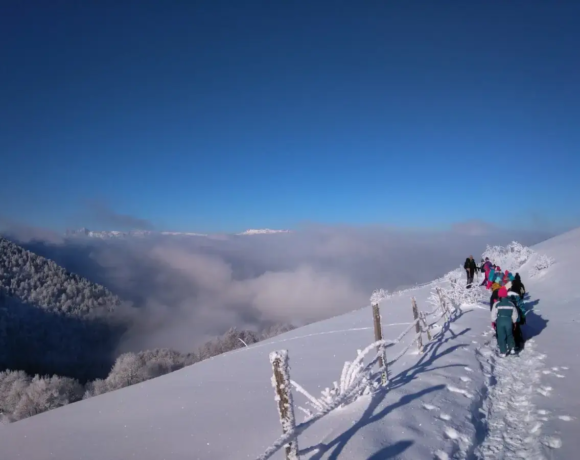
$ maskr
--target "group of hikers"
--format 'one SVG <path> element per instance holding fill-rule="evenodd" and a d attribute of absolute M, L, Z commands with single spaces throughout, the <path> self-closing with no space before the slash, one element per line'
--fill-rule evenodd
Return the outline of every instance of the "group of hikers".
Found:
<path fill-rule="evenodd" d="M 489 304 L 490 306 L 492 326 L 496 334 L 500 356 L 504 357 L 511 354 L 517 355 L 523 348 L 524 342 L 521 327 L 526 321 L 526 312 L 523 301 L 526 293 L 525 287 L 518 273 L 514 275 L 507 270 L 502 271 L 501 267 L 492 263 L 488 258 L 482 259 L 479 267 L 475 262 L 472 255 L 466 259 L 464 266 L 467 276 L 467 287 L 472 288 L 475 274 L 479 272 L 484 273 L 484 279 L 480 286 L 485 286 L 487 290 L 492 290 Z"/>

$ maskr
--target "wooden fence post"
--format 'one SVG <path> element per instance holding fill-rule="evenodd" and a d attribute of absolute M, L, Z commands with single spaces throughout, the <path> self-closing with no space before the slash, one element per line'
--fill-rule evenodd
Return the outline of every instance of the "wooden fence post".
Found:
<path fill-rule="evenodd" d="M 378 303 L 373 305 L 372 304 L 374 329 L 375 341 L 379 341 L 383 339 L 382 331 L 381 318 L 380 312 Z M 382 353 L 379 359 L 379 366 L 385 368 L 381 375 L 381 383 L 384 387 L 388 381 L 388 374 L 386 354 L 383 347 L 382 349 Z"/>
<path fill-rule="evenodd" d="M 427 320 L 425 313 L 421 311 L 420 314 L 420 316 L 421 318 L 426 331 L 427 336 L 429 343 L 432 339 L 432 335 L 431 337 L 430 329 L 428 325 Z"/>
<path fill-rule="evenodd" d="M 272 384 L 275 389 L 276 396 L 275 398 L 278 404 L 278 411 L 283 434 L 287 434 L 295 430 L 296 425 L 295 418 L 292 395 L 290 390 L 289 359 L 287 350 L 272 351 L 269 356 L 273 371 Z M 285 454 L 286 460 L 299 460 L 298 449 L 298 439 L 296 438 L 288 443 L 285 447 Z"/>
<path fill-rule="evenodd" d="M 440 304 L 442 308 L 446 319 L 449 320 L 449 312 L 447 306 L 447 304 L 441 291 L 439 287 L 438 288 L 437 286 L 436 291 L 439 297 L 440 303 Z"/>
<path fill-rule="evenodd" d="M 414 297 L 411 298 L 413 315 L 415 322 L 415 326 L 417 337 L 417 343 L 419 351 L 421 354 L 423 351 L 423 347 L 421 329 L 420 320 L 417 306 L 416 301 Z"/>

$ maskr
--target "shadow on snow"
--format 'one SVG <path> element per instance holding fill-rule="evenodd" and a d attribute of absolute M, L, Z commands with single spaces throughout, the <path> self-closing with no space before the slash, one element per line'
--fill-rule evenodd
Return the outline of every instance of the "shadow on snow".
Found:
<path fill-rule="evenodd" d="M 382 419 L 392 412 L 428 394 L 445 389 L 446 385 L 435 385 L 412 394 L 405 395 L 395 403 L 384 407 L 375 413 L 389 392 L 403 386 L 416 379 L 419 375 L 439 369 L 465 366 L 465 364 L 453 364 L 434 367 L 430 367 L 439 359 L 452 353 L 457 349 L 469 345 L 465 343 L 458 344 L 441 351 L 442 347 L 450 341 L 457 339 L 468 332 L 470 328 L 465 329 L 457 334 L 451 330 L 450 324 L 471 311 L 464 312 L 460 310 L 453 313 L 451 318 L 425 347 L 424 352 L 416 364 L 391 378 L 386 388 L 381 389 L 371 396 L 369 403 L 361 417 L 353 426 L 330 441 L 325 443 L 321 443 L 301 449 L 300 455 L 314 453 L 309 460 L 319 460 L 330 451 L 329 460 L 337 460 L 347 444 L 360 429 Z M 414 442 L 407 440 L 383 447 L 366 460 L 376 460 L 397 457 L 410 447 Z"/>
<path fill-rule="evenodd" d="M 526 323 L 522 329 L 525 340 L 528 340 L 537 336 L 546 328 L 549 321 L 545 319 L 539 314 L 534 311 L 530 311 L 526 316 Z M 540 302 L 540 298 L 532 301 L 524 303 L 525 309 L 529 310 L 536 307 Z"/>

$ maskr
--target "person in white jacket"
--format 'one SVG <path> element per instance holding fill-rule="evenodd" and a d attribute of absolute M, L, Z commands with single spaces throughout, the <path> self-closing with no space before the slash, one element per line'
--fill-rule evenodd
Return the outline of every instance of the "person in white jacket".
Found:
<path fill-rule="evenodd" d="M 513 330 L 513 326 L 519 322 L 519 312 L 516 306 L 508 297 L 507 289 L 501 287 L 498 294 L 499 300 L 493 306 L 491 312 L 491 319 L 496 328 L 498 345 L 500 352 L 500 356 L 505 356 L 516 350 Z"/>

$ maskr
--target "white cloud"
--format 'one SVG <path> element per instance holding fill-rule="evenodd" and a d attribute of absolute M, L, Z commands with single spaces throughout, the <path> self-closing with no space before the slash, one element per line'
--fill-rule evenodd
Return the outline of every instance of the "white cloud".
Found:
<path fill-rule="evenodd" d="M 290 233 L 226 237 L 219 239 L 164 236 L 123 240 L 92 240 L 49 247 L 55 260 L 65 262 L 83 275 L 102 283 L 125 298 L 133 300 L 140 309 L 123 349 L 138 349 L 165 346 L 187 351 L 214 335 L 220 334 L 231 327 L 261 327 L 276 322 L 308 323 L 366 306 L 373 290 L 379 288 L 394 289 L 431 280 L 462 264 L 468 255 L 479 256 L 488 244 L 504 244 L 516 239 L 527 245 L 541 240 L 544 235 L 507 231 L 471 222 L 455 226 L 449 231 L 415 231 L 376 227 L 317 227 Z"/>

